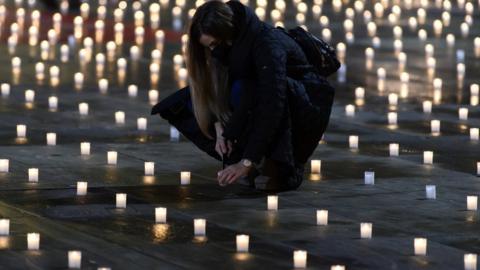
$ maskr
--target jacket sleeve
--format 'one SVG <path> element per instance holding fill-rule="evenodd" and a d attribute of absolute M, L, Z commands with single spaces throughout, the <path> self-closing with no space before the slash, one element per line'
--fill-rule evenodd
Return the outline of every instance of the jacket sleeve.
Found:
<path fill-rule="evenodd" d="M 263 38 L 254 48 L 253 53 L 257 83 L 256 82 L 255 95 L 256 101 L 252 111 L 253 115 L 252 126 L 243 155 L 243 158 L 249 159 L 253 162 L 258 164 L 265 155 L 271 143 L 282 118 L 286 101 L 287 82 L 286 77 L 286 62 L 287 54 L 285 50 L 281 45 L 280 41 L 273 38 Z"/>

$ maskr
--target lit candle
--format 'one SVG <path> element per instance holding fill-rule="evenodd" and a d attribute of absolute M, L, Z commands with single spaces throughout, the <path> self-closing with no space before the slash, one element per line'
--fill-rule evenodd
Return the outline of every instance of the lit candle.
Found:
<path fill-rule="evenodd" d="M 138 118 L 137 121 L 137 129 L 141 131 L 143 131 L 147 130 L 147 119 L 142 117 L 143 118 Z"/>
<path fill-rule="evenodd" d="M 425 101 L 422 103 L 423 107 L 423 112 L 427 114 L 430 114 L 432 110 L 432 102 L 430 101 Z"/>
<path fill-rule="evenodd" d="M 25 138 L 26 136 L 26 125 L 20 124 L 19 125 L 18 124 L 16 128 L 17 130 L 17 137 L 20 138 Z"/>
<path fill-rule="evenodd" d="M 415 238 L 414 241 L 414 254 L 418 256 L 421 255 L 425 256 L 427 252 L 427 239 L 425 238 Z"/>
<path fill-rule="evenodd" d="M 395 143 L 390 143 L 389 146 L 389 152 L 390 156 L 398 156 L 399 154 L 399 144 Z"/>
<path fill-rule="evenodd" d="M 107 161 L 108 165 L 116 165 L 117 163 L 117 152 L 115 151 L 108 151 L 107 154 Z"/>
<path fill-rule="evenodd" d="M 349 138 L 349 147 L 352 149 L 358 149 L 358 147 L 359 137 L 356 135 L 350 135 Z"/>
<path fill-rule="evenodd" d="M 459 108 L 458 113 L 459 120 L 468 120 L 468 108 Z"/>
<path fill-rule="evenodd" d="M 477 209 L 478 200 L 478 196 L 467 196 L 467 210 L 474 211 L 478 210 Z"/>
<path fill-rule="evenodd" d="M 197 237 L 202 237 L 206 235 L 206 220 L 204 219 L 194 219 L 194 235 Z"/>
<path fill-rule="evenodd" d="M 8 173 L 9 171 L 9 160 L 7 159 L 0 159 L 0 172 L 3 173 Z"/>
<path fill-rule="evenodd" d="M 29 103 L 33 103 L 35 98 L 35 91 L 30 89 L 29 89 L 25 91 L 25 102 Z"/>
<path fill-rule="evenodd" d="M 10 94 L 10 85 L 6 83 L 2 83 L 0 87 L 1 89 L 1 93 L 2 97 L 8 97 Z"/>
<path fill-rule="evenodd" d="M 296 250 L 293 252 L 294 262 L 294 268 L 306 268 L 307 262 L 307 252 L 304 250 Z"/>
<path fill-rule="evenodd" d="M 9 235 L 10 227 L 10 220 L 8 219 L 0 219 L 0 236 L 7 236 Z"/>
<path fill-rule="evenodd" d="M 88 182 L 80 181 L 78 182 L 77 183 L 77 195 L 80 196 L 85 196 L 87 194 Z"/>
<path fill-rule="evenodd" d="M 49 105 L 49 109 L 52 111 L 56 111 L 58 108 L 58 98 L 56 96 L 53 96 L 49 97 L 48 101 Z"/>
<path fill-rule="evenodd" d="M 80 103 L 78 106 L 79 114 L 82 116 L 86 116 L 88 115 L 89 107 L 88 103 Z"/>
<path fill-rule="evenodd" d="M 167 221 L 167 208 L 163 207 L 159 207 L 155 208 L 155 222 L 158 223 L 166 223 Z"/>
<path fill-rule="evenodd" d="M 116 124 L 122 125 L 125 124 L 125 113 L 122 111 L 119 111 L 115 112 L 115 118 Z"/>
<path fill-rule="evenodd" d="M 138 92 L 138 87 L 135 85 L 129 85 L 128 88 L 128 93 L 129 97 L 136 97 Z"/>
<path fill-rule="evenodd" d="M 158 90 L 152 89 L 150 91 L 149 89 L 148 95 L 150 104 L 152 104 L 152 105 L 158 102 L 159 93 Z"/>
<path fill-rule="evenodd" d="M 28 171 L 28 178 L 29 182 L 38 182 L 39 176 L 39 169 L 37 168 L 29 168 Z"/>
<path fill-rule="evenodd" d="M 331 270 L 345 270 L 345 266 L 341 265 L 332 265 L 330 269 Z"/>
<path fill-rule="evenodd" d="M 267 198 L 267 209 L 270 210 L 277 211 L 278 209 L 278 196 L 276 195 L 269 195 Z"/>
<path fill-rule="evenodd" d="M 398 102 L 398 95 L 394 93 L 392 93 L 388 95 L 388 101 L 390 106 L 397 106 Z"/>
<path fill-rule="evenodd" d="M 81 155 L 87 156 L 85 155 L 90 155 L 90 143 L 88 142 L 81 142 L 80 145 Z"/>
<path fill-rule="evenodd" d="M 247 235 L 241 234 L 243 235 L 237 235 L 236 238 L 236 244 L 237 252 L 248 252 L 249 250 L 249 236 Z"/>
<path fill-rule="evenodd" d="M 355 90 L 355 97 L 358 99 L 363 99 L 365 95 L 365 89 L 362 87 L 357 87 Z"/>
<path fill-rule="evenodd" d="M 360 237 L 363 239 L 371 239 L 372 237 L 372 223 L 361 223 L 360 226 Z"/>
<path fill-rule="evenodd" d="M 82 255 L 81 251 L 68 251 L 68 267 L 72 269 L 80 269 L 81 267 L 81 261 Z"/>
<path fill-rule="evenodd" d="M 154 162 L 146 162 L 144 163 L 144 167 L 145 175 L 148 176 L 153 176 L 154 174 Z"/>
<path fill-rule="evenodd" d="M 440 121 L 438 120 L 431 120 L 431 132 L 432 134 L 436 134 L 440 133 Z"/>
<path fill-rule="evenodd" d="M 387 116 L 388 118 L 388 124 L 391 125 L 397 125 L 397 113 L 395 112 L 389 112 Z"/>
<path fill-rule="evenodd" d="M 78 90 L 82 88 L 84 80 L 84 75 L 82 73 L 78 72 L 74 74 L 74 80 L 75 88 Z"/>
<path fill-rule="evenodd" d="M 116 196 L 116 208 L 126 208 L 127 200 L 127 194 L 123 193 L 117 193 Z"/>
<path fill-rule="evenodd" d="M 464 269 L 467 270 L 477 270 L 477 254 L 465 254 L 464 257 Z"/>
<path fill-rule="evenodd" d="M 328 210 L 317 210 L 316 213 L 317 225 L 324 225 L 322 226 L 328 225 Z"/>
<path fill-rule="evenodd" d="M 40 234 L 38 233 L 28 233 L 27 236 L 27 240 L 28 250 L 39 250 L 40 240 Z"/>
<path fill-rule="evenodd" d="M 107 79 L 100 79 L 98 83 L 98 85 L 100 92 L 104 94 L 105 93 L 108 91 L 108 85 L 109 83 Z"/>
<path fill-rule="evenodd" d="M 423 163 L 429 165 L 433 164 L 433 151 L 424 151 L 423 154 Z"/>
<path fill-rule="evenodd" d="M 477 141 L 479 140 L 479 128 L 470 128 L 470 140 Z"/>
<path fill-rule="evenodd" d="M 345 106 L 345 110 L 346 116 L 351 117 L 355 116 L 355 106 L 351 104 L 349 104 Z"/>
<path fill-rule="evenodd" d="M 56 144 L 56 133 L 47 133 L 46 135 L 47 145 L 51 146 L 55 146 Z"/>
<path fill-rule="evenodd" d="M 364 174 L 364 181 L 365 185 L 374 185 L 375 179 L 375 173 L 372 171 L 365 171 Z"/>
<path fill-rule="evenodd" d="M 426 185 L 426 198 L 429 199 L 436 199 L 436 186 L 434 185 Z"/>
<path fill-rule="evenodd" d="M 190 184 L 191 176 L 191 172 L 187 171 L 182 171 L 181 173 L 180 171 L 181 185 L 188 185 Z"/>
<path fill-rule="evenodd" d="M 321 170 L 321 160 L 311 160 L 311 173 L 314 174 L 320 174 Z"/>

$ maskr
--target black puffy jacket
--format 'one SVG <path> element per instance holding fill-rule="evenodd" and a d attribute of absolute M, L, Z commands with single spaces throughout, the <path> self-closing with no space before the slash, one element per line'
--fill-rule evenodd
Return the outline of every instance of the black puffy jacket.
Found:
<path fill-rule="evenodd" d="M 258 164 L 264 156 L 288 165 L 301 164 L 306 162 L 315 149 L 325 130 L 329 120 L 334 94 L 334 90 L 324 78 L 314 72 L 300 46 L 283 31 L 259 20 L 252 10 L 236 1 L 227 2 L 234 12 L 234 23 L 236 34 L 228 58 L 228 64 L 230 80 L 245 80 L 254 83 L 248 88 L 250 98 L 245 106 L 241 109 L 236 111 L 225 127 L 223 136 L 235 142 L 244 151 L 239 158 L 247 158 Z"/>

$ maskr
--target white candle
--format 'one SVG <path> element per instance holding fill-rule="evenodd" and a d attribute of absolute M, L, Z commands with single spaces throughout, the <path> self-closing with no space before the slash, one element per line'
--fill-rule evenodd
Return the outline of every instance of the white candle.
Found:
<path fill-rule="evenodd" d="M 276 195 L 269 195 L 267 198 L 267 209 L 270 210 L 277 211 L 278 209 L 278 196 Z"/>
<path fill-rule="evenodd" d="M 107 154 L 107 161 L 108 165 L 116 165 L 117 163 L 117 152 L 115 151 L 108 151 Z"/>
<path fill-rule="evenodd" d="M 459 120 L 468 120 L 468 108 L 459 108 L 458 113 Z"/>
<path fill-rule="evenodd" d="M 467 210 L 474 211 L 478 210 L 477 209 L 478 200 L 478 196 L 467 196 Z"/>
<path fill-rule="evenodd" d="M 144 171 L 146 176 L 153 176 L 154 174 L 154 162 L 145 162 L 144 165 Z"/>
<path fill-rule="evenodd" d="M 191 176 L 191 172 L 187 171 L 182 171 L 181 173 L 180 171 L 181 185 L 188 185 L 190 184 Z"/>
<path fill-rule="evenodd" d="M 365 89 L 362 87 L 357 87 L 355 90 L 355 97 L 358 99 L 363 99 L 365 95 Z"/>
<path fill-rule="evenodd" d="M 9 171 L 9 160 L 7 159 L 0 159 L 0 172 L 3 173 L 8 173 Z"/>
<path fill-rule="evenodd" d="M 51 146 L 55 146 L 56 144 L 56 133 L 47 133 L 46 135 L 47 145 Z"/>
<path fill-rule="evenodd" d="M 426 185 L 426 198 L 429 199 L 436 199 L 436 186 L 434 185 Z"/>
<path fill-rule="evenodd" d="M 375 173 L 372 171 L 365 171 L 364 174 L 364 181 L 365 185 L 374 185 L 375 179 Z"/>
<path fill-rule="evenodd" d="M 0 87 L 1 89 L 1 93 L 2 97 L 8 97 L 10 94 L 10 85 L 6 83 L 2 83 Z"/>
<path fill-rule="evenodd" d="M 424 151 L 423 154 L 423 163 L 429 165 L 433 164 L 433 151 Z"/>
<path fill-rule="evenodd" d="M 107 79 L 100 79 L 98 83 L 98 86 L 101 93 L 106 93 L 108 91 L 108 87 L 109 83 Z"/>
<path fill-rule="evenodd" d="M 390 143 L 389 146 L 389 152 L 390 156 L 398 156 L 399 154 L 399 144 L 395 143 Z"/>
<path fill-rule="evenodd" d="M 155 208 L 155 222 L 158 223 L 166 223 L 167 221 L 167 208 L 163 207 L 159 207 Z"/>
<path fill-rule="evenodd" d="M 467 270 L 477 270 L 477 254 L 465 254 L 464 257 L 464 269 Z"/>
<path fill-rule="evenodd" d="M 128 88 L 128 93 L 129 97 L 136 97 L 138 92 L 138 87 L 135 85 L 129 85 Z"/>
<path fill-rule="evenodd" d="M 58 98 L 56 96 L 52 96 L 50 97 L 49 97 L 48 101 L 49 105 L 49 109 L 54 111 L 58 109 Z"/>
<path fill-rule="evenodd" d="M 194 234 L 197 238 L 198 236 L 202 237 L 206 235 L 206 220 L 204 219 L 194 219 Z"/>
<path fill-rule="evenodd" d="M 351 104 L 349 104 L 345 106 L 345 110 L 346 116 L 350 117 L 354 117 L 355 115 L 355 106 Z"/>
<path fill-rule="evenodd" d="M 85 196 L 87 194 L 88 182 L 80 181 L 78 182 L 77 183 L 77 195 L 80 196 Z"/>
<path fill-rule="evenodd" d="M 127 194 L 123 193 L 117 193 L 116 196 L 116 208 L 126 208 L 127 202 Z"/>
<path fill-rule="evenodd" d="M 341 265 L 332 265 L 330 269 L 331 270 L 345 270 L 345 266 Z"/>
<path fill-rule="evenodd" d="M 358 145 L 359 137 L 356 135 L 350 135 L 349 138 L 349 147 L 352 149 L 358 149 Z"/>
<path fill-rule="evenodd" d="M 68 251 L 68 267 L 72 269 L 80 269 L 81 267 L 81 261 L 82 255 L 81 251 Z"/>
<path fill-rule="evenodd" d="M 391 125 L 397 125 L 397 113 L 395 112 L 389 112 L 387 116 L 388 118 L 388 124 Z"/>
<path fill-rule="evenodd" d="M 427 114 L 430 114 L 432 110 L 432 102 L 430 101 L 425 101 L 422 103 L 423 107 L 423 112 Z"/>
<path fill-rule="evenodd" d="M 425 238 L 415 238 L 414 241 L 414 254 L 418 256 L 420 255 L 425 256 L 427 252 L 427 239 Z"/>
<path fill-rule="evenodd" d="M 479 128 L 470 128 L 470 140 L 477 141 L 479 140 Z"/>
<path fill-rule="evenodd" d="M 392 93 L 388 95 L 388 101 L 390 106 L 397 106 L 398 102 L 398 95 L 394 93 Z"/>
<path fill-rule="evenodd" d="M 154 104 L 158 102 L 159 93 L 158 90 L 152 89 L 153 90 L 149 90 L 148 95 L 150 104 Z"/>
<path fill-rule="evenodd" d="M 27 236 L 27 242 L 28 250 L 39 250 L 40 240 L 40 234 L 38 233 L 28 233 Z"/>
<path fill-rule="evenodd" d="M 311 173 L 314 174 L 320 174 L 321 170 L 321 160 L 311 160 Z"/>
<path fill-rule="evenodd" d="M 236 238 L 236 246 L 237 252 L 248 252 L 249 250 L 249 235 L 245 235 L 243 234 L 241 235 L 237 235 Z"/>
<path fill-rule="evenodd" d="M 81 142 L 80 145 L 81 155 L 90 155 L 90 143 L 88 142 Z"/>
<path fill-rule="evenodd" d="M 116 124 L 122 125 L 125 124 L 125 113 L 122 111 L 119 111 L 115 112 L 115 118 Z"/>
<path fill-rule="evenodd" d="M 84 76 L 83 73 L 78 72 L 74 74 L 74 80 L 75 88 L 77 89 L 81 89 L 83 85 L 84 80 Z"/>
<path fill-rule="evenodd" d="M 304 250 L 296 250 L 293 252 L 294 262 L 294 268 L 306 268 L 307 264 L 307 252 Z"/>
<path fill-rule="evenodd" d="M 29 182 L 38 182 L 39 176 L 39 172 L 38 168 L 29 168 L 28 171 L 28 178 Z"/>
<path fill-rule="evenodd" d="M 17 137 L 20 138 L 25 138 L 26 136 L 26 132 L 27 128 L 26 125 L 20 124 L 16 126 L 17 133 Z"/>
<path fill-rule="evenodd" d="M 372 223 L 361 223 L 360 226 L 360 237 L 363 239 L 371 239 L 372 237 Z"/>
<path fill-rule="evenodd" d="M 137 121 L 137 129 L 141 131 L 143 131 L 147 130 L 147 119 L 145 118 L 138 118 Z"/>
<path fill-rule="evenodd" d="M 9 235 L 10 227 L 10 220 L 8 219 L 0 219 L 0 236 L 7 236 Z"/>
<path fill-rule="evenodd" d="M 440 120 L 431 120 L 431 133 L 434 134 L 440 133 Z"/>
<path fill-rule="evenodd" d="M 87 116 L 89 111 L 89 107 L 88 103 L 80 103 L 78 106 L 79 114 L 82 116 Z"/>
<path fill-rule="evenodd" d="M 30 89 L 29 89 L 25 91 L 25 102 L 29 103 L 33 103 L 35 98 L 35 91 Z"/>
<path fill-rule="evenodd" d="M 317 210 L 316 213 L 317 225 L 324 225 L 322 226 L 328 225 L 328 210 Z"/>

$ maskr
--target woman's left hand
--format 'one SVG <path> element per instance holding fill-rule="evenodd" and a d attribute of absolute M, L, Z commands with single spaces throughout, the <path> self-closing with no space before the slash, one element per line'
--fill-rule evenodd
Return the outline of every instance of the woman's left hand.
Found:
<path fill-rule="evenodd" d="M 218 172 L 217 175 L 217 179 L 219 183 L 221 186 L 225 186 L 233 183 L 243 176 L 247 176 L 250 169 L 250 168 L 243 165 L 239 162 L 228 166 L 224 169 Z"/>

